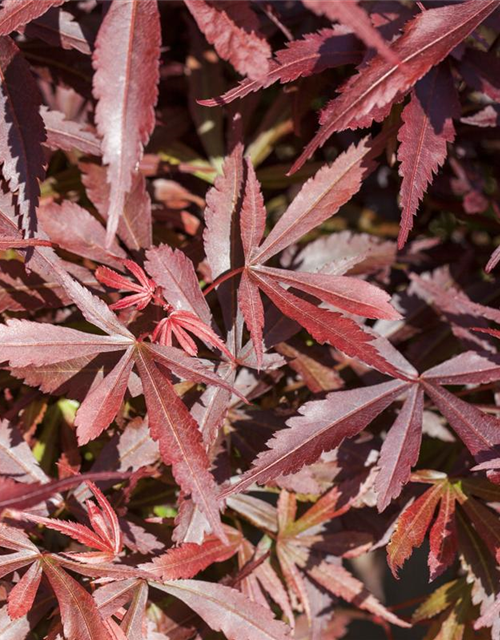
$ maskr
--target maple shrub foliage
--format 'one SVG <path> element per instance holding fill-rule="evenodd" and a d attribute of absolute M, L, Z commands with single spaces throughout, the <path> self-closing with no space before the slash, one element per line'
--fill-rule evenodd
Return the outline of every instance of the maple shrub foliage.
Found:
<path fill-rule="evenodd" d="M 0 0 L 0 14 L 0 640 L 176 640 L 224 638 L 231 640 L 500 640 L 500 265 L 500 0 L 171 0 Z"/>

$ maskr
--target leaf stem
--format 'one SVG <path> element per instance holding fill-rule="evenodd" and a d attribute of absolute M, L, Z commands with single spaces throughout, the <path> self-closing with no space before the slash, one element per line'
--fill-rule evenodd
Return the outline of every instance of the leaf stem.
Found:
<path fill-rule="evenodd" d="M 211 291 L 224 282 L 230 279 L 234 276 L 242 272 L 245 268 L 244 266 L 232 270 L 224 274 L 219 277 L 208 286 L 203 292 L 204 296 L 207 296 Z"/>

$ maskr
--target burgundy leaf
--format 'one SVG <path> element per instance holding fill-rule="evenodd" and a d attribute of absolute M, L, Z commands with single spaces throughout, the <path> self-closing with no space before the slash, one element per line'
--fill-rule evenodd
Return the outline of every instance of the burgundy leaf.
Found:
<path fill-rule="evenodd" d="M 12 192 L 17 194 L 17 200 L 23 229 L 31 234 L 36 228 L 36 218 L 35 209 L 38 204 L 40 190 L 38 181 L 45 176 L 45 160 L 41 144 L 46 140 L 43 121 L 39 113 L 40 99 L 37 86 L 27 63 L 14 43 L 9 37 L 0 37 L 0 71 L 2 78 L 0 93 L 0 104 L 4 116 L 0 130 L 0 146 L 3 158 L 2 173 Z M 16 12 L 17 2 L 11 2 L 7 10 L 13 19 Z M 0 31 L 1 29 L 1 11 L 0 13 Z"/>
<path fill-rule="evenodd" d="M 92 35 L 82 22 L 80 25 L 74 18 L 72 14 L 62 9 L 51 8 L 44 15 L 37 18 L 25 26 L 24 34 L 28 37 L 33 37 L 41 39 L 53 46 L 60 46 L 64 49 L 75 49 L 84 54 L 89 55 L 92 53 L 91 47 L 93 39 Z"/>
<path fill-rule="evenodd" d="M 71 328 L 12 319 L 6 325 L 0 325 L 0 339 L 2 343 L 2 358 L 9 361 L 12 367 L 22 367 L 31 365 L 38 366 L 54 363 L 84 355 L 96 355 L 100 353 L 121 350 L 125 349 L 133 344 L 132 340 L 124 336 L 105 336 L 81 332 Z"/>
<path fill-rule="evenodd" d="M 60 205 L 54 203 L 42 205 L 38 210 L 38 215 L 42 228 L 48 235 L 52 242 L 73 253 L 112 266 L 122 268 L 120 258 L 124 259 L 126 255 L 114 239 L 108 250 L 105 246 L 105 229 L 89 212 L 78 205 L 69 201 L 65 201 Z"/>
<path fill-rule="evenodd" d="M 345 353 L 349 356 L 358 358 L 383 372 L 394 374 L 394 369 L 379 353 L 376 348 L 370 344 L 374 339 L 373 335 L 364 331 L 361 326 L 349 318 L 345 317 L 338 313 L 319 308 L 307 301 L 297 297 L 287 291 L 263 274 L 252 271 L 252 278 L 282 313 L 299 323 L 321 344 L 327 342 Z"/>
<path fill-rule="evenodd" d="M 328 451 L 338 446 L 346 438 L 352 437 L 364 429 L 373 419 L 393 402 L 405 389 L 408 383 L 399 380 L 395 380 L 364 389 L 330 393 L 324 400 L 312 401 L 302 406 L 300 410 L 301 415 L 290 419 L 287 423 L 289 428 L 279 431 L 267 444 L 269 449 L 260 454 L 253 466 L 236 484 L 226 490 L 223 496 L 242 491 L 252 483 L 264 483 L 281 475 L 295 472 L 305 465 L 315 462 L 324 451 Z"/>
<path fill-rule="evenodd" d="M 58 600 L 65 637 L 69 640 L 112 640 L 112 637 L 105 626 L 91 595 L 54 560 L 47 556 L 43 562 L 43 571 L 49 582 Z"/>
<path fill-rule="evenodd" d="M 154 109 L 158 93 L 157 85 L 159 77 L 158 64 L 161 40 L 159 16 L 156 0 L 132 0 L 124 2 L 113 1 L 100 27 L 93 56 L 94 72 L 94 94 L 97 100 L 96 119 L 98 130 L 103 139 L 102 144 L 104 162 L 109 166 L 107 179 L 110 184 L 107 236 L 109 245 L 115 235 L 124 206 L 127 193 L 131 192 L 133 184 L 133 174 L 142 155 L 143 146 L 148 140 L 155 124 Z"/>
<path fill-rule="evenodd" d="M 31 565 L 23 576 L 10 592 L 8 599 L 8 610 L 9 616 L 13 619 L 19 618 L 27 614 L 31 609 L 41 581 L 42 575 L 42 567 L 40 562 L 36 562 Z"/>
<path fill-rule="evenodd" d="M 132 178 L 132 186 L 129 193 L 125 196 L 125 200 L 118 225 L 117 233 L 129 249 L 137 250 L 151 246 L 152 225 L 151 216 L 151 201 L 146 189 L 145 177 L 139 173 L 135 173 Z M 83 172 L 82 181 L 90 198 L 103 218 L 107 219 L 109 209 L 110 191 L 110 185 L 107 181 L 107 173 L 106 168 L 90 163 L 81 162 L 79 166 Z"/>
<path fill-rule="evenodd" d="M 485 414 L 474 406 L 460 399 L 442 387 L 424 382 L 424 387 L 426 392 L 449 422 L 450 426 L 454 429 L 472 454 L 481 462 L 484 455 L 500 443 L 500 420 L 493 416 Z"/>
<path fill-rule="evenodd" d="M 209 43 L 213 44 L 219 56 L 231 63 L 238 72 L 253 79 L 260 79 L 267 73 L 269 66 L 268 60 L 271 56 L 271 50 L 267 41 L 258 34 L 258 20 L 249 3 L 243 0 L 235 4 L 221 3 L 216 0 L 185 0 L 186 5 Z"/>
<path fill-rule="evenodd" d="M 364 49 L 354 35 L 347 29 L 339 25 L 331 29 L 323 29 L 316 33 L 307 34 L 301 39 L 288 42 L 285 49 L 281 49 L 275 53 L 276 59 L 269 61 L 269 71 L 264 77 L 257 80 L 245 79 L 236 87 L 226 92 L 221 97 L 205 100 L 199 100 L 200 104 L 207 106 L 216 106 L 220 104 L 228 104 L 236 99 L 244 97 L 250 93 L 269 86 L 276 82 L 286 83 L 291 82 L 301 77 L 307 77 L 325 70 L 346 64 L 360 63 Z"/>
<path fill-rule="evenodd" d="M 484 20 L 499 6 L 498 0 L 469 0 L 464 3 L 430 9 L 419 14 L 407 24 L 403 35 L 392 45 L 391 49 L 401 62 L 399 66 L 378 55 L 364 67 L 343 86 L 341 95 L 330 103 L 322 113 L 319 131 L 292 167 L 291 172 L 297 171 L 318 147 L 322 146 L 335 131 L 369 125 L 374 120 L 385 116 L 391 103 L 399 101 L 431 68 L 439 63 Z"/>
<path fill-rule="evenodd" d="M 159 443 L 160 453 L 165 463 L 171 465 L 176 480 L 186 493 L 191 494 L 192 498 L 207 517 L 215 533 L 224 541 L 225 535 L 221 527 L 215 491 L 215 482 L 209 471 L 209 463 L 207 455 L 202 445 L 202 439 L 196 423 L 183 403 L 177 395 L 166 375 L 159 370 L 150 353 L 142 348 L 136 351 L 136 363 L 142 380 L 149 418 L 149 425 L 152 437 Z"/>
<path fill-rule="evenodd" d="M 399 61 L 398 57 L 392 50 L 380 34 L 373 26 L 369 16 L 362 7 L 360 7 L 357 0 L 351 0 L 347 2 L 338 2 L 328 3 L 321 0 L 303 0 L 304 4 L 311 10 L 320 15 L 324 15 L 333 21 L 337 21 L 352 29 L 357 36 L 369 47 L 375 48 L 388 62 L 398 65 Z"/>
<path fill-rule="evenodd" d="M 160 589 L 181 600 L 197 613 L 214 631 L 222 631 L 231 640 L 286 640 L 290 638 L 288 627 L 283 623 L 274 619 L 272 613 L 263 607 L 249 600 L 237 590 L 218 584 L 195 580 L 177 580 L 164 585 L 153 583 L 154 588 Z"/>
<path fill-rule="evenodd" d="M 298 240 L 304 235 L 324 222 L 338 211 L 340 207 L 351 199 L 359 190 L 363 181 L 375 168 L 374 158 L 381 150 L 379 143 L 380 139 L 372 141 L 367 136 L 357 146 L 352 145 L 333 162 L 331 166 L 324 166 L 315 175 L 307 181 L 286 211 L 281 217 L 253 257 L 252 264 L 259 264 L 264 262 Z"/>
<path fill-rule="evenodd" d="M 78 442 L 80 446 L 96 438 L 109 426 L 116 416 L 122 404 L 134 362 L 134 348 L 129 348 L 111 372 L 88 394 L 78 410 L 75 421 L 77 432 Z"/>
<path fill-rule="evenodd" d="M 6 35 L 18 29 L 24 25 L 41 16 L 51 8 L 62 5 L 67 0 L 3 0 L 0 12 L 0 35 Z"/>
<path fill-rule="evenodd" d="M 53 149 L 62 149 L 66 151 L 72 151 L 76 150 L 85 154 L 99 156 L 101 155 L 101 147 L 100 142 L 95 134 L 90 128 L 65 118 L 64 114 L 58 111 L 42 106 L 40 110 L 46 132 L 46 139 L 43 144 Z"/>
<path fill-rule="evenodd" d="M 248 270 L 244 270 L 242 274 L 238 291 L 238 302 L 252 341 L 256 356 L 256 362 L 258 370 L 262 367 L 263 353 L 264 309 L 257 284 L 250 276 Z"/>
<path fill-rule="evenodd" d="M 379 511 L 383 511 L 393 499 L 397 497 L 410 477 L 411 469 L 417 462 L 420 449 L 421 439 L 422 417 L 424 406 L 424 394 L 419 385 L 415 384 L 410 389 L 406 400 L 395 422 L 391 428 L 382 446 L 380 459 L 378 464 L 379 470 L 375 484 L 375 488 L 378 494 L 378 505 Z"/>
<path fill-rule="evenodd" d="M 148 272 L 154 279 L 157 284 L 163 288 L 163 294 L 168 303 L 172 305 L 175 309 L 188 311 L 196 315 L 207 325 L 211 325 L 211 313 L 208 305 L 201 291 L 193 264 L 183 252 L 172 248 L 166 245 L 161 245 L 147 251 L 147 261 L 145 265 Z"/>
<path fill-rule="evenodd" d="M 447 143 L 453 142 L 456 133 L 451 119 L 459 114 L 459 107 L 453 79 L 448 66 L 444 62 L 427 73 L 415 86 L 409 103 L 402 112 L 403 123 L 398 134 L 399 141 L 398 160 L 401 162 L 399 172 L 402 177 L 401 194 L 402 219 L 398 242 L 399 248 L 403 247 L 413 226 L 413 218 L 417 212 L 420 201 L 433 179 L 433 175 L 445 161 L 447 154 Z"/>
<path fill-rule="evenodd" d="M 320 273 L 304 273 L 266 267 L 254 267 L 251 272 L 264 275 L 273 280 L 279 281 L 312 295 L 320 300 L 349 313 L 370 318 L 381 318 L 389 320 L 396 320 L 401 318 L 400 314 L 389 304 L 390 296 L 380 289 L 362 280 L 344 276 L 338 276 Z"/>

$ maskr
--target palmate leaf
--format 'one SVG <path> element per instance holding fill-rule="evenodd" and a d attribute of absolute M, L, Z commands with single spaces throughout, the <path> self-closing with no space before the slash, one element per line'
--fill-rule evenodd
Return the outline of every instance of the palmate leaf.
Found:
<path fill-rule="evenodd" d="M 499 6 L 498 0 L 469 0 L 464 3 L 430 9 L 419 14 L 406 25 L 403 35 L 392 45 L 391 49 L 401 62 L 400 65 L 388 61 L 379 54 L 344 85 L 340 96 L 327 105 L 320 118 L 320 128 L 315 136 L 292 167 L 291 172 L 297 171 L 319 146 L 320 148 L 335 131 L 368 126 L 374 119 L 379 120 L 388 114 L 391 104 L 400 101 L 407 92 L 434 66 L 438 64 L 465 38 Z"/>
<path fill-rule="evenodd" d="M 296 513 L 297 502 L 295 495 L 282 490 L 278 502 L 278 517 L 279 531 L 277 541 L 277 550 L 279 562 L 288 585 L 296 594 L 310 617 L 312 613 L 310 599 L 306 585 L 308 577 L 329 592 L 396 625 L 404 627 L 409 625 L 388 610 L 366 589 L 364 585 L 347 571 L 342 565 L 339 559 L 331 559 L 332 551 L 328 547 L 328 534 L 322 533 L 320 525 L 325 524 L 349 509 L 349 503 L 342 508 L 338 508 L 339 491 L 336 487 L 324 495 L 296 521 Z M 322 556 L 322 543 L 325 543 L 328 560 Z M 352 532 L 346 532 L 347 535 L 356 535 Z"/>
<path fill-rule="evenodd" d="M 242 166 L 241 149 L 235 150 L 226 163 L 223 175 L 208 196 L 207 221 L 208 227 L 205 244 L 208 259 L 214 275 L 230 270 L 243 271 L 238 299 L 242 314 L 249 329 L 256 355 L 257 368 L 261 368 L 263 356 L 262 341 L 263 337 L 264 315 L 258 288 L 265 292 L 282 313 L 301 324 L 321 343 L 328 342 L 353 357 L 357 357 L 380 370 L 395 375 L 394 367 L 388 364 L 371 343 L 375 336 L 350 319 L 328 310 L 320 308 L 286 290 L 280 283 L 316 297 L 343 310 L 367 317 L 395 319 L 400 316 L 388 303 L 388 296 L 368 283 L 326 274 L 306 274 L 273 269 L 262 265 L 332 215 L 357 192 L 364 176 L 369 174 L 375 166 L 373 158 L 383 147 L 384 134 L 373 142 L 366 139 L 343 154 L 329 167 L 325 167 L 307 182 L 262 244 L 266 213 L 260 188 L 252 164 L 247 160 L 245 173 Z M 217 240 L 224 230 L 232 234 L 239 228 L 233 212 L 241 198 L 240 225 L 243 267 L 238 267 L 229 257 L 231 253 L 222 252 Z M 219 206 L 227 208 L 230 202 L 229 216 L 218 218 L 217 226 L 212 226 L 213 211 Z M 237 261 L 240 255 L 232 243 L 230 247 Z M 243 177 L 244 173 L 245 188 L 241 197 Z M 224 202 L 219 202 L 219 195 L 225 195 Z"/>
<path fill-rule="evenodd" d="M 94 94 L 98 102 L 96 109 L 96 121 L 98 130 L 102 138 L 103 161 L 109 166 L 107 177 L 110 187 L 107 233 L 108 245 L 112 242 L 117 229 L 127 195 L 132 189 L 134 172 L 141 157 L 144 145 L 148 140 L 155 124 L 154 109 L 158 94 L 159 73 L 158 69 L 161 39 L 158 9 L 156 0 L 129 0 L 120 2 L 113 1 L 100 27 L 93 56 L 95 72 L 93 82 Z"/>
<path fill-rule="evenodd" d="M 222 497 L 241 491 L 254 482 L 261 483 L 267 482 L 281 475 L 296 472 L 305 465 L 314 463 L 323 452 L 339 446 L 344 439 L 353 437 L 365 428 L 385 409 L 407 391 L 408 397 L 393 427 L 383 445 L 381 455 L 381 478 L 376 485 L 380 492 L 378 505 L 381 510 L 400 493 L 403 485 L 409 480 L 411 469 L 418 455 L 423 406 L 422 397 L 423 391 L 430 397 L 475 458 L 480 461 L 500 444 L 500 419 L 487 414 L 449 392 L 441 385 L 454 384 L 479 384 L 500 379 L 500 368 L 494 355 L 470 352 L 458 356 L 421 374 L 420 378 L 411 373 L 411 366 L 399 379 L 359 389 L 329 393 L 324 400 L 312 400 L 299 409 L 299 416 L 287 420 L 288 428 L 278 431 L 267 444 L 268 449 L 258 455 L 251 469 L 244 474 L 238 482 L 223 491 Z M 404 360 L 398 363 L 399 371 L 405 371 Z"/>
<path fill-rule="evenodd" d="M 268 60 L 271 56 L 271 50 L 267 41 L 258 34 L 259 26 L 259 21 L 250 4 L 247 0 L 242 0 L 236 4 L 220 3 L 210 0 L 185 0 L 186 5 L 209 43 L 214 45 L 215 49 L 220 57 L 230 62 L 238 72 L 253 79 L 259 79 L 267 73 L 269 64 Z"/>
<path fill-rule="evenodd" d="M 149 425 L 153 438 L 159 442 L 161 456 L 166 463 L 173 465 L 174 474 L 187 494 L 193 493 L 193 498 L 208 517 L 213 529 L 224 537 L 220 524 L 215 496 L 215 483 L 209 471 L 209 461 L 201 442 L 201 436 L 196 423 L 176 393 L 165 372 L 157 367 L 164 367 L 182 377 L 190 378 L 196 381 L 220 384 L 231 391 L 233 387 L 178 349 L 136 342 L 134 337 L 108 307 L 65 273 L 61 273 L 65 288 L 79 305 L 87 319 L 112 335 L 101 336 L 46 324 L 41 325 L 25 321 L 14 321 L 0 327 L 0 337 L 5 347 L 3 357 L 10 360 L 12 367 L 38 366 L 60 362 L 61 357 L 71 359 L 79 354 L 96 355 L 123 350 L 125 354 L 112 372 L 94 388 L 81 405 L 82 419 L 77 416 L 79 440 L 85 442 L 98 435 L 114 418 L 122 402 L 133 361 L 137 367 L 142 378 L 144 392 L 150 418 Z"/>

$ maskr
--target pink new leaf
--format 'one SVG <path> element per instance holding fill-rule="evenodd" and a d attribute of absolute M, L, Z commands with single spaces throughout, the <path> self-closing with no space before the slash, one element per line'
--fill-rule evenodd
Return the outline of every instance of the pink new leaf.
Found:
<path fill-rule="evenodd" d="M 413 226 L 413 218 L 417 212 L 419 203 L 440 166 L 444 163 L 447 155 L 447 143 L 453 142 L 455 134 L 452 118 L 457 116 L 460 111 L 453 78 L 447 65 L 443 63 L 427 73 L 416 85 L 412 93 L 410 103 L 403 109 L 402 116 L 403 123 L 398 133 L 398 138 L 401 143 L 398 150 L 399 172 L 402 177 L 401 194 L 402 219 L 398 242 L 399 249 L 403 247 Z"/>
<path fill-rule="evenodd" d="M 242 0 L 233 4 L 221 4 L 207 0 L 185 0 L 186 5 L 209 43 L 214 45 L 215 49 L 220 57 L 229 61 L 240 74 L 247 75 L 253 79 L 260 79 L 268 72 L 271 50 L 269 44 L 258 32 L 259 22 L 247 0 Z"/>
<path fill-rule="evenodd" d="M 159 59 L 161 39 L 159 13 L 156 0 L 137 0 L 113 1 L 100 27 L 93 56 L 95 72 L 93 82 L 94 94 L 98 102 L 96 109 L 96 123 L 102 139 L 103 160 L 109 166 L 107 179 L 111 186 L 109 201 L 107 239 L 110 244 L 116 232 L 125 202 L 126 194 L 132 190 L 134 172 L 155 124 L 154 108 L 158 95 Z"/>

